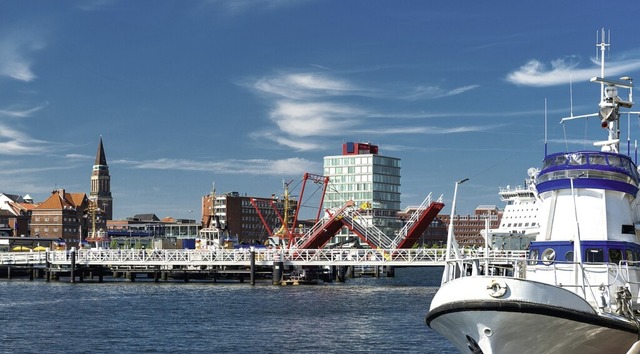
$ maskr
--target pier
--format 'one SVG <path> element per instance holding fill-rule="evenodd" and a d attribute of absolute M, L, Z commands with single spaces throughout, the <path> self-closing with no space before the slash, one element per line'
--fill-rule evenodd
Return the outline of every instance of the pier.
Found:
<path fill-rule="evenodd" d="M 280 277 L 283 269 L 307 267 L 323 267 L 343 276 L 347 269 L 392 269 L 396 267 L 413 267 L 444 266 L 446 257 L 446 249 L 428 249 L 424 248 L 406 249 L 283 249 L 245 248 L 243 249 L 182 250 L 108 249 L 85 249 L 65 251 L 25 252 L 8 252 L 0 253 L 0 267 L 7 269 L 7 278 L 11 278 L 11 271 L 29 272 L 29 278 L 44 277 L 48 280 L 68 276 L 73 283 L 76 277 L 82 282 L 85 276 L 96 277 L 101 281 L 103 276 L 125 277 L 134 282 L 138 274 L 157 280 L 165 280 L 169 277 L 187 280 L 209 276 L 214 280 L 223 279 L 231 275 L 243 282 L 247 276 L 253 285 L 256 276 L 261 274 Z M 511 259 L 515 258 L 525 260 L 527 255 L 527 251 L 490 251 L 489 257 Z M 484 257 L 484 250 L 464 250 L 464 255 L 470 258 Z"/>

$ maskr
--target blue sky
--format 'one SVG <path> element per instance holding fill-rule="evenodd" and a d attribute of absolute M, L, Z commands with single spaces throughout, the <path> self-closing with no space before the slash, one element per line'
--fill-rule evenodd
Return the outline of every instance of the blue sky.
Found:
<path fill-rule="evenodd" d="M 115 219 L 152 212 L 159 216 L 190 217 L 189 209 L 199 213 L 201 197 L 209 192 L 214 181 L 218 192 L 236 191 L 258 196 L 282 193 L 282 181 L 300 180 L 305 172 L 322 174 L 322 156 L 340 154 L 343 141 L 360 141 L 378 144 L 382 155 L 402 158 L 402 207 L 419 204 L 427 194 L 443 195 L 449 214 L 454 183 L 463 178 L 471 178 L 458 191 L 458 213 L 471 213 L 478 204 L 502 205 L 497 194 L 499 186 L 522 184 L 528 168 L 540 165 L 543 157 L 545 98 L 549 124 L 549 151 L 589 147 L 585 140 L 605 138 L 598 122 L 572 121 L 564 130 L 558 122 L 570 113 L 572 90 L 574 114 L 595 113 L 600 87 L 587 79 L 600 73 L 595 58 L 596 33 L 603 27 L 611 31 L 611 48 L 607 57 L 610 76 L 640 76 L 640 41 L 634 21 L 621 21 L 620 15 L 636 13 L 640 8 L 636 1 L 616 1 L 610 14 L 599 1 L 441 1 L 240 0 L 236 1 L 23 1 L 0 1 L 0 192 L 33 196 L 36 201 L 43 201 L 55 187 L 89 194 L 91 169 L 99 140 L 102 135 L 112 180 Z M 631 129 L 638 131 L 638 118 L 634 118 Z"/>

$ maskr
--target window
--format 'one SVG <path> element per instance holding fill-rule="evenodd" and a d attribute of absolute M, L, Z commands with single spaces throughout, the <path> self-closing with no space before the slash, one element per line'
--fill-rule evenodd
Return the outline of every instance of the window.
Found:
<path fill-rule="evenodd" d="M 604 262 L 604 253 L 602 248 L 588 248 L 586 254 L 586 261 L 589 262 Z"/>
<path fill-rule="evenodd" d="M 619 249 L 612 248 L 610 249 L 609 250 L 609 262 L 617 264 L 622 260 L 622 251 Z"/>
<path fill-rule="evenodd" d="M 626 261 L 631 262 L 635 261 L 634 254 L 634 252 L 630 249 L 626 249 L 625 252 Z"/>

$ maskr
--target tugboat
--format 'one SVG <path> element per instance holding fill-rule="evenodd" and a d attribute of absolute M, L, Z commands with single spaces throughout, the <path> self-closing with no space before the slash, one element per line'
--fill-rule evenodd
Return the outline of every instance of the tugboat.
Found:
<path fill-rule="evenodd" d="M 426 318 L 427 325 L 445 337 L 462 353 L 566 353 L 587 354 L 637 352 L 640 342 L 640 323 L 638 319 L 640 271 L 640 176 L 635 162 L 627 155 L 620 152 L 620 115 L 638 112 L 621 112 L 632 107 L 632 80 L 626 76 L 616 81 L 605 77 L 605 51 L 609 45 L 604 39 L 604 30 L 602 40 L 597 45 L 600 49 L 601 75 L 590 80 L 600 84 L 599 113 L 563 118 L 562 122 L 577 118 L 598 117 L 608 139 L 593 143 L 600 150 L 553 153 L 545 156 L 541 170 L 534 175 L 535 194 L 537 199 L 539 229 L 535 241 L 530 243 L 528 258 L 505 258 L 488 251 L 474 258 L 459 256 L 454 244 L 447 244 L 447 260 L 440 289 L 435 295 Z M 629 89 L 628 100 L 623 100 L 618 95 L 618 89 Z"/>

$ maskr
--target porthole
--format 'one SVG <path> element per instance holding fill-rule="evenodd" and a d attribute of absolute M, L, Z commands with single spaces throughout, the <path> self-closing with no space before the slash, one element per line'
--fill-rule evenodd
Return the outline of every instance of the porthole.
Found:
<path fill-rule="evenodd" d="M 572 251 L 568 251 L 565 255 L 566 261 L 569 262 L 573 262 L 574 256 L 574 252 Z"/>
<path fill-rule="evenodd" d="M 556 256 L 556 254 L 555 250 L 551 248 L 546 248 L 542 253 L 541 258 L 544 264 L 548 265 L 552 264 L 555 260 Z"/>

